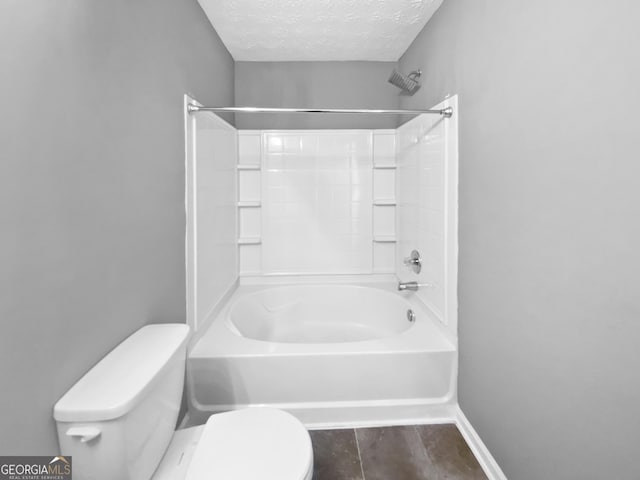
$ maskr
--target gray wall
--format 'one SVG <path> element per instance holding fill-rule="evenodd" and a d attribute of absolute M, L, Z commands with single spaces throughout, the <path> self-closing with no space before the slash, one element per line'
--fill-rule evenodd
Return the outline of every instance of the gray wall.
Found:
<path fill-rule="evenodd" d="M 370 108 L 397 109 L 400 97 L 399 90 L 386 82 L 396 62 L 235 62 L 235 101 L 237 106 L 340 108 Z M 331 115 L 236 114 L 237 127 L 243 129 L 309 129 L 340 128 L 395 128 L 396 120 L 395 116 Z"/>
<path fill-rule="evenodd" d="M 190 92 L 204 103 L 231 103 L 233 99 L 233 61 L 194 0 L 66 0 L 3 1 L 0 7 L 0 106 L 0 319 L 2 327 L 0 338 L 0 454 L 53 454 L 58 450 L 51 410 L 55 402 L 85 371 L 132 331 L 149 322 L 183 322 L 185 318 L 184 184 L 183 93 Z"/>
<path fill-rule="evenodd" d="M 447 0 L 400 61 L 405 71 L 420 67 L 425 71 L 423 89 L 402 106 L 430 106 L 450 93 L 460 93 L 460 361 L 459 394 L 461 406 L 510 479 L 640 479 L 640 418 L 640 296 L 637 291 L 640 268 L 640 145 L 638 138 L 640 60 L 637 29 L 640 3 L 629 0 L 615 2 L 577 1 Z"/>

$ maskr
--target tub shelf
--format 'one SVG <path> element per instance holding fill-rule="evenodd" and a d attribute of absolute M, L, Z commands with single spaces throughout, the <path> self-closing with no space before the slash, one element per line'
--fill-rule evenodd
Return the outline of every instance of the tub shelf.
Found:
<path fill-rule="evenodd" d="M 396 239 L 395 235 L 375 235 L 373 239 L 374 243 L 395 243 Z"/>
<path fill-rule="evenodd" d="M 395 199 L 374 199 L 373 204 L 375 206 L 396 206 L 396 202 Z"/>
<path fill-rule="evenodd" d="M 261 201 L 259 200 L 249 200 L 245 201 L 239 201 L 236 205 L 240 208 L 257 208 L 261 207 Z"/>
<path fill-rule="evenodd" d="M 395 164 L 374 164 L 373 168 L 377 170 L 394 170 L 397 168 Z"/>
<path fill-rule="evenodd" d="M 261 170 L 261 166 L 260 165 L 248 164 L 238 164 L 236 168 L 240 171 L 254 171 Z"/>
<path fill-rule="evenodd" d="M 259 245 L 262 243 L 261 238 L 262 237 L 242 237 L 238 239 L 238 245 Z"/>

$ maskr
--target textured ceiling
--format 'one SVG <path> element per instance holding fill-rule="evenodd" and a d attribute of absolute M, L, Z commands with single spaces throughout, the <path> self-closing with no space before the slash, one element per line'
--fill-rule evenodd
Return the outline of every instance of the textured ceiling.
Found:
<path fill-rule="evenodd" d="M 316 61 L 349 60 L 397 61 L 441 4 L 443 0 L 198 0 L 208 18 L 236 61 Z"/>

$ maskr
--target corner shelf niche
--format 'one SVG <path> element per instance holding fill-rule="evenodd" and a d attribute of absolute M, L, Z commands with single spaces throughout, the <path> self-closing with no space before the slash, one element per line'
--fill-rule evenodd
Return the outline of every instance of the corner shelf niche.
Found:
<path fill-rule="evenodd" d="M 238 245 L 260 245 L 262 242 L 260 237 L 240 237 L 238 240 Z"/>
<path fill-rule="evenodd" d="M 379 164 L 374 164 L 374 167 L 373 165 L 374 170 L 394 170 L 397 168 L 395 164 L 391 164 L 381 163 Z"/>
<path fill-rule="evenodd" d="M 237 170 L 242 171 L 256 171 L 261 170 L 261 166 L 260 165 L 250 164 L 238 164 L 237 166 Z"/>
<path fill-rule="evenodd" d="M 237 205 L 239 209 L 240 208 L 260 208 L 261 206 L 261 201 L 259 200 L 250 200 L 248 201 L 238 201 Z"/>

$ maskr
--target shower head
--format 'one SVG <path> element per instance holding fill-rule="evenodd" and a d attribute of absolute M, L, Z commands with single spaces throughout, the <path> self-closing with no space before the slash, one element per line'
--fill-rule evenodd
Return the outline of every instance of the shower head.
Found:
<path fill-rule="evenodd" d="M 412 71 L 409 75 L 405 75 L 401 73 L 394 69 L 389 77 L 388 82 L 401 89 L 405 94 L 412 95 L 420 89 L 421 85 L 418 80 L 422 74 L 421 70 Z"/>

